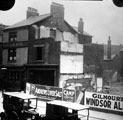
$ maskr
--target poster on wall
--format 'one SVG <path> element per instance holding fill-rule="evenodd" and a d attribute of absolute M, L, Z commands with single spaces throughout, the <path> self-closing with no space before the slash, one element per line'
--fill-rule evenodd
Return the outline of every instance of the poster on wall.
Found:
<path fill-rule="evenodd" d="M 90 107 L 104 109 L 116 111 L 123 112 L 123 96 L 117 95 L 106 94 L 93 92 L 87 92 L 86 90 L 85 95 L 84 105 L 89 105 Z"/>
<path fill-rule="evenodd" d="M 75 100 L 75 90 L 65 89 L 63 89 L 63 101 L 65 101 L 74 102 Z"/>
<path fill-rule="evenodd" d="M 62 88 L 55 87 L 43 85 L 35 85 L 35 87 L 36 88 L 32 89 L 32 91 L 34 95 L 42 98 L 43 99 L 50 99 L 55 100 L 53 99 L 58 100 L 62 100 Z"/>

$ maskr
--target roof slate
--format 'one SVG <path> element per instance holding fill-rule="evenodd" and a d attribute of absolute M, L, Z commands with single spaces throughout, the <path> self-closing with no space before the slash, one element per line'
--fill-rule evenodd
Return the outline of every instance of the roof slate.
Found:
<path fill-rule="evenodd" d="M 43 20 L 47 18 L 52 16 L 49 12 L 48 14 L 44 14 L 42 15 L 29 17 L 28 19 L 23 20 L 19 22 L 4 29 L 5 30 L 13 29 L 22 27 L 31 25 L 35 23 Z M 63 28 L 60 30 L 65 29 L 65 25 L 69 26 L 73 31 L 74 29 L 74 32 L 78 33 L 78 29 L 77 31 L 78 28 L 76 27 L 72 27 L 74 26 L 68 25 L 70 24 L 66 22 L 68 21 L 64 21 L 64 25 L 59 28 Z M 91 36 L 93 35 L 91 35 L 84 31 L 84 35 Z"/>
<path fill-rule="evenodd" d="M 30 17 L 27 19 L 21 21 L 11 26 L 6 28 L 5 30 L 16 28 L 25 26 L 32 25 L 32 24 L 45 19 L 51 16 L 51 14 L 45 14 L 43 15 Z"/>
<path fill-rule="evenodd" d="M 88 33 L 84 31 L 83 30 L 83 34 L 87 36 L 93 36 Z M 76 30 L 79 34 L 78 30 L 78 27 L 72 26 L 74 30 Z"/>

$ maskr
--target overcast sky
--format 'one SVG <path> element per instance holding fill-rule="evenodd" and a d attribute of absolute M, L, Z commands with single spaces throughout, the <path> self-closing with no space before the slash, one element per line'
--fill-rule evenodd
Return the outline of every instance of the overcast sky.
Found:
<path fill-rule="evenodd" d="M 84 30 L 93 36 L 93 43 L 95 43 L 95 42 L 100 44 L 105 43 L 107 43 L 108 37 L 109 36 L 111 36 L 112 44 L 118 44 L 116 45 L 123 44 L 123 7 L 121 8 L 117 7 L 113 4 L 112 0 L 94 1 L 80 1 L 62 0 L 16 0 L 15 4 L 13 8 L 7 11 L 0 11 L 0 23 L 7 25 L 11 25 L 16 23 L 26 18 L 26 13 L 28 6 L 38 9 L 39 14 L 45 14 L 50 12 L 50 6 L 52 2 L 60 3 L 60 4 L 64 5 L 65 11 L 65 19 L 70 25 L 74 26 L 78 26 L 78 24 L 79 18 L 83 18 L 84 24 Z"/>

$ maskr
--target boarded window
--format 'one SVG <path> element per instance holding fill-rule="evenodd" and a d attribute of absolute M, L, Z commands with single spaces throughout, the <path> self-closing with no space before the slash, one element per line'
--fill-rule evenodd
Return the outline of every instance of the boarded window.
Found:
<path fill-rule="evenodd" d="M 50 29 L 50 37 L 56 38 L 54 37 L 56 37 L 56 30 L 54 29 Z"/>
<path fill-rule="evenodd" d="M 49 27 L 41 26 L 40 27 L 40 38 L 48 38 L 50 35 L 50 28 Z"/>

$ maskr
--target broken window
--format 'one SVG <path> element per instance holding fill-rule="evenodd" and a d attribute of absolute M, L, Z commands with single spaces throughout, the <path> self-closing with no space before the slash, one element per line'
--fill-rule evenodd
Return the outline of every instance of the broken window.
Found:
<path fill-rule="evenodd" d="M 12 42 L 16 41 L 17 39 L 17 32 L 10 32 L 9 35 L 9 41 Z"/>
<path fill-rule="evenodd" d="M 14 49 L 9 49 L 8 52 L 8 61 L 16 61 L 16 49 L 12 48 Z"/>

